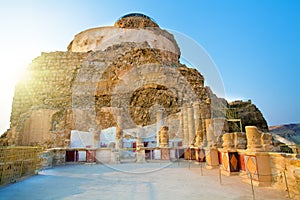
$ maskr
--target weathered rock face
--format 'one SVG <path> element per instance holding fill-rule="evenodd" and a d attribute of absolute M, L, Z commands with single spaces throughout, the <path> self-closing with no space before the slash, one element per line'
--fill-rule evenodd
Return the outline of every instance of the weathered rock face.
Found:
<path fill-rule="evenodd" d="M 261 112 L 255 105 L 251 103 L 251 101 L 244 102 L 242 101 L 235 101 L 229 103 L 229 108 L 234 109 L 237 115 L 237 119 L 241 119 L 242 123 L 243 131 L 245 131 L 245 126 L 250 126 L 254 125 L 260 130 L 263 132 L 269 132 L 267 123 L 263 116 Z M 229 126 L 230 131 L 237 131 L 235 127 L 229 125 L 230 127 Z"/>
<path fill-rule="evenodd" d="M 140 14 L 129 14 L 120 18 L 115 24 L 116 27 L 125 28 L 137 28 L 154 27 L 158 27 L 158 26 L 152 19 L 147 16 Z"/>
<path fill-rule="evenodd" d="M 150 115 L 151 111 L 150 109 L 157 104 L 163 106 L 166 110 L 167 115 L 174 114 L 180 111 L 177 97 L 171 90 L 166 87 L 162 85 L 150 84 L 152 85 L 146 85 L 138 89 L 132 94 L 129 106 L 131 116 L 136 124 L 144 126 L 156 123 L 155 117 Z"/>
<path fill-rule="evenodd" d="M 159 28 L 150 18 L 139 16 L 128 16 L 119 20 L 113 28 L 108 27 L 92 29 L 82 32 L 76 36 L 69 46 L 67 52 L 58 52 L 44 53 L 33 61 L 28 68 L 25 77 L 16 85 L 12 109 L 10 130 L 6 134 L 5 144 L 28 145 L 42 145 L 46 147 L 61 147 L 66 145 L 72 130 L 87 131 L 91 128 L 99 130 L 115 126 L 119 129 L 130 129 L 157 123 L 156 113 L 162 109 L 166 119 L 164 124 L 169 127 L 171 139 L 176 135 L 185 135 L 179 131 L 182 120 L 180 116 L 183 105 L 191 105 L 196 101 L 194 115 L 190 112 L 188 124 L 193 124 L 196 133 L 201 122 L 204 144 L 208 130 L 210 133 L 209 138 L 213 141 L 213 134 L 220 135 L 223 129 L 227 104 L 226 100 L 218 98 L 209 88 L 204 86 L 204 77 L 195 69 L 189 68 L 179 62 L 180 51 L 176 42 L 171 34 Z M 238 114 L 242 118 L 244 126 L 249 124 L 264 128 L 265 122 L 261 114 L 253 104 L 246 105 L 234 104 Z M 195 133 L 185 130 L 190 136 L 191 142 Z"/>

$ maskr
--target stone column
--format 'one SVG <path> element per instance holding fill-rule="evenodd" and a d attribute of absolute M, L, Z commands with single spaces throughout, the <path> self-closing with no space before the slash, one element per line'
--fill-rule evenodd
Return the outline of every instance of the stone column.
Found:
<path fill-rule="evenodd" d="M 156 140 L 157 138 L 157 147 L 159 147 L 159 132 L 162 125 L 163 127 L 163 112 L 160 108 L 158 111 L 157 109 L 156 118 L 156 129 L 157 133 L 156 138 L 157 136 Z"/>
<path fill-rule="evenodd" d="M 145 161 L 145 150 L 143 149 L 144 145 L 143 140 L 144 136 L 144 132 L 143 128 L 139 126 L 138 129 L 137 133 L 136 146 L 137 150 L 136 148 L 136 155 L 137 161 L 135 162 L 140 163 L 144 163 Z"/>
<path fill-rule="evenodd" d="M 121 110 L 119 109 L 118 111 L 117 109 L 116 116 L 117 125 L 116 130 L 116 149 L 119 149 L 123 147 L 123 129 L 122 114 Z"/>
<path fill-rule="evenodd" d="M 189 135 L 188 122 L 188 118 L 187 105 L 185 104 L 183 104 L 182 111 L 183 128 L 183 146 L 188 146 L 189 144 Z"/>
<path fill-rule="evenodd" d="M 95 148 L 99 148 L 100 146 L 100 131 L 98 130 L 93 130 L 94 140 L 94 146 Z"/>
<path fill-rule="evenodd" d="M 206 130 L 206 126 L 205 117 L 206 117 L 205 113 L 205 109 L 204 107 L 206 106 L 201 105 L 200 108 L 200 116 L 201 120 L 200 121 L 202 124 L 202 145 L 205 146 L 207 145 L 207 139 Z"/>
<path fill-rule="evenodd" d="M 213 144 L 214 140 L 214 136 L 213 127 L 211 121 L 211 119 L 207 119 L 205 120 L 206 126 L 206 135 L 208 146 L 211 146 Z"/>
<path fill-rule="evenodd" d="M 160 129 L 159 134 L 160 146 L 161 148 L 165 147 L 169 147 L 169 136 L 168 132 L 169 128 L 166 126 L 162 126 Z"/>
<path fill-rule="evenodd" d="M 189 145 L 192 144 L 195 136 L 195 123 L 194 116 L 193 107 L 190 105 L 189 104 L 187 109 L 188 117 L 188 124 L 189 140 Z"/>
<path fill-rule="evenodd" d="M 195 146 L 200 147 L 198 146 L 202 146 L 203 142 L 204 132 L 202 118 L 201 116 L 199 117 L 198 128 L 196 130 L 196 139 Z"/>
<path fill-rule="evenodd" d="M 200 115 L 200 106 L 199 102 L 194 102 L 193 105 L 194 116 L 195 124 L 195 130 L 198 130 Z"/>
<path fill-rule="evenodd" d="M 184 132 L 183 128 L 184 129 L 183 125 L 184 127 L 183 122 L 183 112 L 181 108 L 181 112 L 178 114 L 180 126 L 179 125 L 178 137 L 182 139 L 183 141 L 184 137 L 184 133 L 183 130 Z"/>
<path fill-rule="evenodd" d="M 140 125 L 138 128 L 136 138 L 137 136 L 136 142 L 136 146 L 138 149 L 144 146 L 143 140 L 144 136 L 144 132 L 142 127 Z"/>
<path fill-rule="evenodd" d="M 247 145 L 247 150 L 250 151 L 256 152 L 257 151 L 263 151 L 263 149 L 261 143 L 261 138 L 262 132 L 259 131 L 256 126 L 247 126 L 245 127 L 246 131 Z"/>

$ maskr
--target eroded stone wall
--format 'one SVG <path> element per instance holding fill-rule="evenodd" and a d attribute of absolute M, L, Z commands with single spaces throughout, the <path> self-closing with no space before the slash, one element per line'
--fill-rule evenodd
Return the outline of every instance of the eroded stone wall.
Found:
<path fill-rule="evenodd" d="M 274 153 L 269 153 L 270 157 L 270 164 L 272 176 L 272 181 L 274 185 L 274 186 L 286 191 L 288 187 L 290 193 L 290 197 L 293 199 L 299 199 L 300 197 L 300 161 L 296 154 Z M 288 185 L 285 184 L 287 183 Z"/>
<path fill-rule="evenodd" d="M 241 119 L 243 128 L 243 131 L 245 131 L 245 127 L 247 126 L 251 126 L 255 125 L 259 130 L 265 132 L 269 132 L 267 123 L 260 110 L 259 110 L 250 100 L 245 102 L 243 101 L 238 101 L 230 102 L 229 105 L 230 108 L 235 110 L 238 119 Z M 239 131 L 232 126 L 231 126 L 229 131 Z"/>
<path fill-rule="evenodd" d="M 41 141 L 45 142 L 55 140 L 55 136 L 51 134 L 51 131 L 61 131 L 67 129 L 71 130 L 73 125 L 69 123 L 66 127 L 67 116 L 71 109 L 71 94 L 74 77 L 87 54 L 85 53 L 61 52 L 54 52 L 50 53 L 43 53 L 32 62 L 20 82 L 16 85 L 12 108 L 11 121 L 11 128 L 9 134 L 14 141 L 9 142 L 21 145 L 29 145 L 40 144 Z"/>
<path fill-rule="evenodd" d="M 155 117 L 152 116 L 156 105 L 162 106 L 165 110 L 167 116 L 178 113 L 185 99 L 191 101 L 204 101 L 208 95 L 204 86 L 204 77 L 194 69 L 191 69 L 173 60 L 178 60 L 178 56 L 171 53 L 149 48 L 148 43 L 123 43 L 111 47 L 104 51 L 90 52 L 86 53 L 60 52 L 44 53 L 33 61 L 27 70 L 26 75 L 16 87 L 11 118 L 11 127 L 8 134 L 10 144 L 27 145 L 42 145 L 48 147 L 63 147 L 70 136 L 70 131 L 75 129 L 86 131 L 91 127 L 99 130 L 117 125 L 115 117 L 115 108 L 129 107 L 128 116 L 123 116 L 125 128 L 131 128 L 135 125 L 147 125 L 155 123 Z"/>

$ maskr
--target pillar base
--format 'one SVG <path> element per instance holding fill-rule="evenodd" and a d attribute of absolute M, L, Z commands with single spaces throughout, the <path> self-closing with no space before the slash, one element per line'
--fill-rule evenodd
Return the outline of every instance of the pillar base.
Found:
<path fill-rule="evenodd" d="M 221 160 L 222 165 L 221 166 L 221 170 L 222 174 L 229 176 L 236 175 L 238 175 L 240 170 L 239 168 L 238 161 L 238 153 L 236 150 L 222 149 L 221 150 Z"/>
<path fill-rule="evenodd" d="M 145 157 L 145 151 L 140 151 L 142 152 L 136 152 L 136 163 L 145 163 L 146 162 Z"/>
<path fill-rule="evenodd" d="M 206 160 L 205 158 L 207 166 L 205 167 L 208 169 L 214 169 L 219 168 L 219 162 L 218 153 L 217 149 L 211 148 L 207 148 L 206 150 L 205 148 L 206 156 Z"/>
<path fill-rule="evenodd" d="M 248 180 L 246 181 L 250 181 L 250 174 L 252 174 L 252 181 L 254 185 L 259 186 L 270 186 L 272 182 L 272 177 L 271 173 L 270 160 L 268 152 L 253 152 L 245 151 L 245 153 L 244 157 L 246 173 L 248 174 Z"/>
<path fill-rule="evenodd" d="M 120 156 L 119 152 L 111 152 L 111 159 L 110 164 L 120 164 Z"/>

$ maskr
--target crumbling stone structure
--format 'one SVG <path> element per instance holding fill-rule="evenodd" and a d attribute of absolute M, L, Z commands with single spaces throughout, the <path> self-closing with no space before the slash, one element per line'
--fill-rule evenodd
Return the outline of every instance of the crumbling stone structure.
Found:
<path fill-rule="evenodd" d="M 194 144 L 198 146 L 215 145 L 217 137 L 227 131 L 225 111 L 228 106 L 226 100 L 218 98 L 204 83 L 204 78 L 199 71 L 180 63 L 180 50 L 172 34 L 160 28 L 154 20 L 142 14 L 130 14 L 122 17 L 112 26 L 94 28 L 83 31 L 76 35 L 68 47 L 68 51 L 44 53 L 32 61 L 24 76 L 16 86 L 12 108 L 10 129 L 6 132 L 5 140 L 8 145 L 41 145 L 47 147 L 64 147 L 69 143 L 71 130 L 87 131 L 92 128 L 95 132 L 95 138 L 100 137 L 96 134 L 103 129 L 111 127 L 117 127 L 117 143 L 121 142 L 124 129 L 134 128 L 151 125 L 158 123 L 157 113 L 162 112 L 162 125 L 169 127 L 169 132 L 182 139 L 183 146 Z M 237 108 L 239 114 L 243 117 L 243 121 L 247 122 L 248 118 L 241 114 L 246 110 L 253 115 L 258 115 L 262 117 L 250 124 L 263 129 L 267 127 L 266 123 L 258 109 L 253 110 L 251 103 L 244 106 L 235 103 L 229 105 Z"/>

